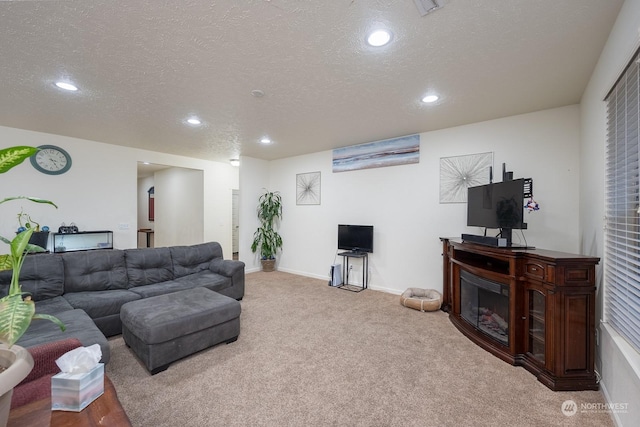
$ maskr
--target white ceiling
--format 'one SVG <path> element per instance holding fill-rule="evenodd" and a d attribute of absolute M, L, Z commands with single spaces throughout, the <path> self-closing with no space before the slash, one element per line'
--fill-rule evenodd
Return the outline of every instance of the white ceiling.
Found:
<path fill-rule="evenodd" d="M 246 1 L 198 0 L 109 0 L 0 1 L 0 125 L 21 128 L 224 162 L 240 155 L 266 159 L 275 159 L 578 103 L 624 0 L 446 0 L 443 7 L 421 18 L 413 0 L 250 0 Z M 371 48 L 364 42 L 368 30 L 384 26 L 394 33 L 392 44 L 382 48 Z M 64 93 L 52 85 L 57 79 L 69 79 L 81 88 L 77 93 Z M 182 121 L 194 113 L 206 123 L 197 129 L 186 125 Z M 442 97 L 433 105 L 421 104 L 420 98 L 429 91 Z M 256 143 L 265 134 L 275 141 L 268 147 Z M 254 88 L 266 94 L 261 99 L 250 95 Z"/>
<path fill-rule="evenodd" d="M 138 162 L 137 171 L 137 178 L 153 177 L 155 173 L 165 169 L 171 168 L 171 166 L 155 164 L 148 163 L 142 162 Z"/>

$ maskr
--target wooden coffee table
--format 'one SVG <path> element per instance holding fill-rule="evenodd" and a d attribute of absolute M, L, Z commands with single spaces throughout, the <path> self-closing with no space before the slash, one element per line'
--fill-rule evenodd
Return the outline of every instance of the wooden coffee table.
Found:
<path fill-rule="evenodd" d="M 121 405 L 114 387 L 110 379 L 105 374 L 105 381 L 104 394 L 97 399 L 80 412 L 56 411 L 51 411 L 51 397 L 45 398 L 11 410 L 7 427 L 46 427 L 63 427 L 80 426 L 84 427 L 97 426 L 131 426 L 131 422 Z"/>

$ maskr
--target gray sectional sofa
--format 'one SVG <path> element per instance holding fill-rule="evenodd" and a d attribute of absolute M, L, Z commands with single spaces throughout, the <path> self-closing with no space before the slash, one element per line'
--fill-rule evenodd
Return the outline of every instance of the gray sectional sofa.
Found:
<path fill-rule="evenodd" d="M 240 301 L 244 295 L 244 262 L 224 260 L 221 247 L 216 241 L 197 245 L 160 248 L 100 250 L 57 254 L 40 254 L 27 256 L 21 272 L 20 281 L 23 291 L 31 293 L 36 305 L 36 313 L 50 314 L 59 318 L 68 328 L 63 332 L 51 322 L 40 320 L 34 322 L 17 344 L 27 348 L 46 342 L 67 338 L 76 338 L 84 345 L 100 344 L 103 353 L 102 362 L 107 363 L 110 356 L 109 345 L 106 337 L 121 334 L 120 308 L 127 302 L 198 287 L 204 287 Z M 10 283 L 11 271 L 2 271 L 0 275 L 0 297 L 6 295 Z"/>

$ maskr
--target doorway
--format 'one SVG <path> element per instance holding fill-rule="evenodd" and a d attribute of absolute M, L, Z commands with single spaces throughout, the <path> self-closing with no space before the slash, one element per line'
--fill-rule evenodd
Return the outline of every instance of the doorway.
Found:
<path fill-rule="evenodd" d="M 239 257 L 239 190 L 235 189 L 232 192 L 232 254 L 232 258 L 237 261 Z"/>
<path fill-rule="evenodd" d="M 155 247 L 155 208 L 152 213 L 151 197 L 155 197 L 155 188 L 155 181 L 154 177 L 156 172 L 169 168 L 170 166 L 138 162 L 137 171 L 137 180 L 138 184 L 137 189 L 137 248 Z"/>
<path fill-rule="evenodd" d="M 137 216 L 138 224 L 138 247 L 152 247 L 165 246 L 188 245 L 202 242 L 204 232 L 203 199 L 203 170 L 193 169 L 154 164 L 146 164 L 138 162 L 138 212 Z M 150 187 L 154 189 L 154 212 L 153 219 L 149 216 Z"/>

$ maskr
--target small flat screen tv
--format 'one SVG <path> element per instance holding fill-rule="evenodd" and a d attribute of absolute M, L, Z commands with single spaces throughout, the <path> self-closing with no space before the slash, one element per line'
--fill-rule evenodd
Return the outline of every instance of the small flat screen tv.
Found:
<path fill-rule="evenodd" d="M 373 235 L 374 227 L 369 225 L 348 225 L 340 224 L 338 227 L 338 249 L 347 250 L 354 252 L 364 252 L 373 253 Z"/>
<path fill-rule="evenodd" d="M 467 225 L 487 228 L 502 229 L 526 229 L 527 225 L 523 222 L 524 216 L 524 189 L 525 179 L 515 179 L 517 180 L 506 181 L 468 188 Z"/>

